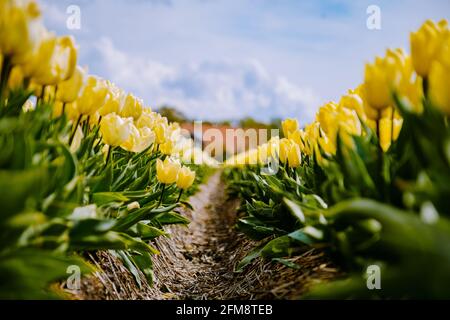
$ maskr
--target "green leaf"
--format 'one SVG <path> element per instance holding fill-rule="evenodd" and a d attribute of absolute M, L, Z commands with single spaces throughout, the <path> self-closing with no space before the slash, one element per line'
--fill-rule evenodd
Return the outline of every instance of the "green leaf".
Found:
<path fill-rule="evenodd" d="M 112 202 L 116 202 L 123 203 L 128 201 L 131 200 L 127 197 L 121 192 L 97 192 L 92 195 L 92 201 L 99 206 L 101 206 Z"/>

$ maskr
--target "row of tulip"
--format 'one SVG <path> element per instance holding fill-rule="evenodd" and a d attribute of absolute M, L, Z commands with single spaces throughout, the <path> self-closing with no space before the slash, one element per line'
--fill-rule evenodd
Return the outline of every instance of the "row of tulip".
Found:
<path fill-rule="evenodd" d="M 320 108 L 314 121 L 300 128 L 296 119 L 288 119 L 282 122 L 283 138 L 275 137 L 256 149 L 235 156 L 227 161 L 229 168 L 226 173 L 231 182 L 230 190 L 244 199 L 239 227 L 252 238 L 265 241 L 237 267 L 241 269 L 254 258 L 260 256 L 274 259 L 294 268 L 299 267 L 286 258 L 304 251 L 309 246 L 325 247 L 335 257 L 347 274 L 345 279 L 312 290 L 311 297 L 450 297 L 450 292 L 445 284 L 450 280 L 450 214 L 448 181 L 450 181 L 450 128 L 447 121 L 450 111 L 450 31 L 446 21 L 435 22 L 427 21 L 410 36 L 411 55 L 399 49 L 387 50 L 386 55 L 366 65 L 363 84 L 343 95 L 338 103 L 330 102 Z M 376 264 L 381 268 L 382 290 L 368 290 L 364 276 L 368 265 Z M 276 171 L 260 170 L 275 163 L 283 164 Z"/>
<path fill-rule="evenodd" d="M 88 250 L 108 250 L 121 259 L 133 275 L 139 286 L 144 281 L 153 282 L 151 255 L 158 253 L 149 241 L 160 236 L 169 236 L 162 226 L 169 224 L 185 224 L 189 221 L 173 209 L 184 203 L 182 196 L 184 191 L 193 192 L 192 184 L 198 184 L 207 171 L 206 166 L 216 163 L 195 146 L 191 138 L 182 135 L 179 124 L 171 123 L 132 94 L 124 91 L 109 81 L 87 74 L 86 70 L 77 65 L 77 50 L 74 38 L 67 36 L 60 37 L 46 30 L 42 22 L 40 8 L 34 0 L 0 0 L 0 150 L 0 201 L 2 208 L 0 214 L 0 298 L 36 298 L 54 296 L 55 292 L 49 289 L 49 284 L 68 276 L 66 272 L 68 266 L 77 265 L 81 271 L 90 272 L 94 268 L 82 258 Z M 195 157 L 197 165 L 190 165 Z"/>

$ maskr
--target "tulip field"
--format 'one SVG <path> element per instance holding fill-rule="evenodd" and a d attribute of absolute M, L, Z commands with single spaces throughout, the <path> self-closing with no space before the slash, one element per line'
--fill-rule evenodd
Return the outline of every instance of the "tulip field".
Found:
<path fill-rule="evenodd" d="M 189 225 L 197 225 L 205 242 L 228 241 L 231 237 L 217 235 L 203 225 L 218 219 L 207 217 L 199 222 L 200 213 L 193 197 L 200 197 L 212 182 L 225 185 L 210 194 L 226 202 L 237 201 L 239 206 L 232 213 L 230 229 L 250 249 L 231 264 L 230 284 L 241 274 L 252 277 L 248 271 L 257 261 L 295 271 L 290 279 L 301 274 L 303 266 L 300 257 L 311 250 L 322 253 L 339 272 L 334 276 L 308 286 L 298 298 L 329 299 L 364 298 L 450 298 L 450 30 L 446 21 L 428 21 L 410 34 L 408 50 L 390 49 L 366 65 L 361 85 L 344 93 L 338 102 L 330 102 L 320 107 L 313 122 L 307 124 L 301 119 L 283 119 L 280 134 L 253 149 L 236 154 L 220 163 L 180 131 L 180 124 L 169 120 L 148 106 L 144 101 L 108 80 L 90 74 L 77 63 L 78 49 L 74 37 L 57 35 L 44 27 L 40 6 L 35 1 L 0 0 L 0 299 L 75 299 L 67 271 L 75 267 L 84 279 L 100 272 L 102 267 L 92 256 L 100 251 L 122 266 L 137 289 L 163 286 L 159 261 L 179 257 L 162 245 L 176 239 L 179 232 L 189 233 Z M 226 211 L 222 205 L 212 209 L 205 202 L 203 216 L 211 210 L 218 215 Z M 169 299 L 188 296 L 170 289 L 164 295 Z M 368 278 L 374 268 L 380 275 L 381 286 Z M 232 256 L 238 242 L 223 252 L 221 257 Z M 220 263 L 202 262 L 201 266 L 219 267 Z M 206 245 L 200 246 L 192 251 L 205 251 Z M 187 257 L 187 265 L 198 260 Z M 205 296 L 196 291 L 195 298 Z M 193 247 L 195 240 L 185 246 Z M 166 287 L 171 288 L 168 277 Z"/>

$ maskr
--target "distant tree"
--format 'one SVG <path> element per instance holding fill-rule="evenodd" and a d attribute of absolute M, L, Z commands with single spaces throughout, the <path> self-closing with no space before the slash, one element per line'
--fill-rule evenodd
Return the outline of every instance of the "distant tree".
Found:
<path fill-rule="evenodd" d="M 177 122 L 182 123 L 190 120 L 182 113 L 182 112 L 171 106 L 163 105 L 157 109 L 157 112 L 168 119 L 171 122 Z"/>

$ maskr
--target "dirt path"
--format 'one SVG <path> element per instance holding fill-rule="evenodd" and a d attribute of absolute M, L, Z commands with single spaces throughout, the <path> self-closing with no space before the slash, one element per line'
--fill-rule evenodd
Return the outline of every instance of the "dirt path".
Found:
<path fill-rule="evenodd" d="M 161 253 L 153 258 L 155 280 L 153 286 L 147 285 L 137 289 L 131 276 L 119 260 L 113 260 L 108 253 L 97 253 L 96 264 L 104 270 L 95 276 L 101 281 L 84 286 L 84 294 L 79 298 L 122 299 L 279 299 L 289 299 L 298 298 L 311 284 L 336 277 L 338 273 L 324 253 L 314 249 L 308 249 L 301 255 L 290 260 L 299 265 L 301 269 L 292 269 L 280 264 L 258 259 L 241 273 L 234 272 L 235 266 L 258 244 L 248 239 L 234 228 L 239 201 L 235 199 L 228 199 L 220 171 L 216 171 L 201 187 L 199 191 L 189 199 L 193 209 L 179 209 L 181 213 L 189 218 L 191 222 L 188 227 L 176 226 L 169 227 L 167 231 L 171 234 L 171 238 L 158 238 L 154 244 Z"/>
<path fill-rule="evenodd" d="M 325 257 L 323 253 L 315 250 L 308 250 L 301 256 L 292 260 L 302 266 L 300 270 L 291 269 L 282 265 L 260 260 L 250 266 L 242 273 L 234 273 L 235 266 L 255 247 L 257 243 L 249 240 L 235 229 L 236 212 L 240 202 L 235 199 L 228 199 L 220 170 L 210 177 L 206 184 L 202 185 L 198 193 L 189 200 L 195 210 L 185 210 L 184 214 L 190 218 L 191 222 L 188 228 L 171 227 L 172 239 L 158 239 L 157 246 L 161 251 L 161 255 L 155 257 L 154 266 L 157 279 L 157 287 L 162 291 L 168 291 L 159 298 L 192 299 L 245 299 L 268 298 L 292 298 L 297 297 L 304 292 L 309 284 L 319 279 L 326 279 L 336 276 L 336 270 L 329 266 L 329 262 Z"/>

